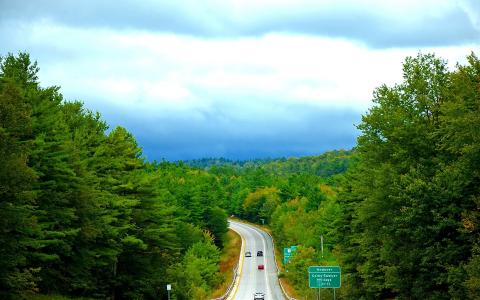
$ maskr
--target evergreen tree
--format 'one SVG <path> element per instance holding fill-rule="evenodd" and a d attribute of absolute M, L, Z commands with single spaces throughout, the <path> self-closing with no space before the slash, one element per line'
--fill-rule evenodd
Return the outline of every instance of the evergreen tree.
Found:
<path fill-rule="evenodd" d="M 32 131 L 31 108 L 25 99 L 27 85 L 34 85 L 35 76 L 33 70 L 28 68 L 29 57 L 25 55 L 18 59 L 9 54 L 6 58 L 0 60 L 0 297 L 6 299 L 18 292 L 35 290 L 38 278 L 35 273 L 39 270 L 28 264 L 27 259 L 31 250 L 43 246 L 34 239 L 38 233 L 38 227 L 33 213 L 35 202 L 35 195 L 32 190 L 36 179 L 34 171 L 28 165 L 28 155 L 31 151 L 32 143 L 31 135 Z M 22 70 L 15 72 L 16 66 L 22 66 Z"/>

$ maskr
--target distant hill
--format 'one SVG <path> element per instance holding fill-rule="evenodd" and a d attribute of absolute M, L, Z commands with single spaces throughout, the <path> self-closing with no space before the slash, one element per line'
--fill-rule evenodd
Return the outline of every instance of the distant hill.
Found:
<path fill-rule="evenodd" d="M 269 173 L 282 174 L 286 174 L 303 173 L 326 177 L 345 172 L 351 162 L 352 156 L 352 150 L 333 150 L 317 156 L 292 157 L 287 158 L 246 160 L 242 161 L 238 160 L 231 160 L 223 158 L 205 158 L 201 159 L 184 161 L 184 163 L 192 167 L 207 170 L 225 167 L 234 169 L 239 171 L 259 168 Z"/>

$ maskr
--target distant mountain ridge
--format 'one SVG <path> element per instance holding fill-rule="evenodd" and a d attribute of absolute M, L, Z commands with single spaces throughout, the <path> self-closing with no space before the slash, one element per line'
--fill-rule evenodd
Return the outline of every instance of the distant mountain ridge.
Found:
<path fill-rule="evenodd" d="M 326 177 L 345 172 L 352 161 L 352 150 L 334 150 L 323 153 L 322 155 L 298 157 L 257 159 L 251 160 L 232 160 L 224 158 L 207 158 L 183 161 L 183 163 L 192 167 L 207 170 L 226 167 L 235 169 L 239 171 L 259 168 L 269 173 L 282 174 L 292 174 L 294 173 L 309 174 Z"/>

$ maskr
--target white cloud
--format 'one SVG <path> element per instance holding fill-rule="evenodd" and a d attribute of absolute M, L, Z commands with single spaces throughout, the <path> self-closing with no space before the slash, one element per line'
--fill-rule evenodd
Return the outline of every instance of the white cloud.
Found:
<path fill-rule="evenodd" d="M 363 112 L 369 107 L 372 90 L 383 83 L 392 84 L 401 81 L 401 64 L 406 55 L 416 55 L 419 49 L 398 49 L 372 50 L 360 44 L 346 40 L 297 35 L 273 34 L 255 38 L 223 39 L 207 39 L 134 31 L 119 32 L 107 30 L 92 31 L 59 26 L 48 22 L 35 23 L 34 30 L 19 29 L 18 35 L 24 37 L 24 46 L 28 49 L 51 49 L 62 54 L 51 63 L 45 64 L 40 60 L 41 77 L 45 84 L 55 84 L 63 87 L 62 91 L 70 98 L 82 97 L 92 108 L 96 105 L 89 100 L 104 101 L 109 104 L 155 114 L 167 111 L 207 110 L 223 102 L 241 101 L 245 108 L 254 107 L 257 101 L 265 101 L 268 106 L 302 103 L 325 107 L 349 108 Z M 425 52 L 433 51 L 454 63 L 463 59 L 476 45 L 467 46 L 421 49 Z"/>

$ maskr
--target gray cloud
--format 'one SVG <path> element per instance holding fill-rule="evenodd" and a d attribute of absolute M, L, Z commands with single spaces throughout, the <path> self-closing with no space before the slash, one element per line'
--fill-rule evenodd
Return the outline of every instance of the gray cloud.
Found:
<path fill-rule="evenodd" d="M 134 134 L 144 151 L 145 156 L 150 160 L 182 160 L 209 157 L 224 157 L 232 159 L 249 159 L 256 158 L 302 156 L 319 154 L 332 149 L 347 149 L 354 146 L 358 132 L 354 125 L 360 123 L 361 113 L 353 110 L 343 110 L 332 108 L 323 108 L 306 105 L 290 105 L 276 111 L 269 111 L 246 108 L 249 118 L 238 118 L 232 115 L 227 107 L 216 107 L 213 111 L 199 112 L 205 118 L 191 118 L 190 113 L 170 115 L 159 113 L 156 117 L 144 118 L 141 113 L 132 110 L 126 111 L 113 107 L 103 107 L 102 113 L 107 122 L 113 126 L 119 125 L 125 127 Z"/>
<path fill-rule="evenodd" d="M 0 19 L 5 21 L 28 22 L 43 20 L 48 20 L 75 27 L 100 27 L 120 29 L 131 29 L 172 33 L 206 37 L 229 37 L 252 36 L 276 32 L 308 34 L 339 38 L 353 39 L 375 48 L 396 47 L 415 47 L 449 45 L 454 45 L 477 42 L 480 38 L 480 29 L 478 25 L 478 11 L 474 12 L 479 5 L 467 0 L 457 2 L 448 9 L 434 14 L 429 12 L 435 9 L 433 1 L 431 7 L 419 5 L 416 11 L 405 11 L 406 15 L 399 17 L 395 11 L 378 10 L 374 7 L 351 2 L 343 5 L 321 5 L 314 2 L 300 2 L 296 5 L 284 6 L 274 5 L 261 7 L 257 9 L 250 7 L 236 9 L 227 1 L 136 1 L 131 0 L 123 1 L 102 1 L 44 0 L 34 1 L 20 0 L 14 1 L 0 0 Z"/>
<path fill-rule="evenodd" d="M 451 45 L 477 42 L 480 38 L 480 32 L 471 21 L 465 11 L 459 7 L 440 16 L 426 16 L 414 21 L 409 20 L 407 15 L 403 20 L 395 20 L 389 15 L 383 15 L 369 11 L 352 9 L 334 13 L 316 10 L 296 15 L 289 15 L 284 18 L 277 16 L 272 16 L 268 19 L 258 23 L 258 26 L 251 28 L 251 32 L 259 34 L 271 31 L 280 31 L 294 33 L 303 33 L 356 40 L 374 48 L 409 47 L 421 47 Z"/>

